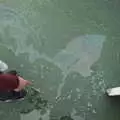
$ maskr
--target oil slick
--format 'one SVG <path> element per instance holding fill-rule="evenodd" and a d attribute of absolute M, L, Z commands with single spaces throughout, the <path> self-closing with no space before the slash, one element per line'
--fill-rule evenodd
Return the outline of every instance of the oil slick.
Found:
<path fill-rule="evenodd" d="M 99 58 L 101 54 L 102 49 L 104 41 L 106 40 L 106 37 L 103 35 L 91 34 L 89 35 L 83 35 L 73 38 L 66 46 L 66 47 L 56 54 L 57 55 L 53 58 L 54 64 L 55 62 L 63 72 L 64 74 L 64 76 L 61 83 L 58 88 L 57 95 L 57 97 L 61 96 L 61 92 L 63 87 L 64 86 L 67 75 L 72 71 L 72 72 L 76 72 L 81 74 L 81 75 L 85 77 L 90 76 L 91 72 L 91 68 L 90 70 L 91 65 L 95 63 Z"/>
<path fill-rule="evenodd" d="M 93 34 L 89 35 L 85 35 L 79 36 L 70 41 L 67 45 L 65 49 L 61 50 L 53 59 L 54 62 L 58 64 L 58 65 L 65 73 L 69 70 L 71 69 L 72 71 L 76 71 L 83 75 L 84 76 L 89 76 L 91 72 L 90 67 L 91 65 L 99 59 L 101 52 L 103 44 L 106 38 L 104 35 L 96 35 Z"/>

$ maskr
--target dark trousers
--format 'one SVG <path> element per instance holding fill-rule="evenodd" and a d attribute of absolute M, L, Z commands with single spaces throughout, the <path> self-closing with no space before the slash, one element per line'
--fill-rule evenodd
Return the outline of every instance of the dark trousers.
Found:
<path fill-rule="evenodd" d="M 27 94 L 25 90 L 21 90 L 20 92 L 12 91 L 4 92 L 0 92 L 0 100 L 4 101 L 5 100 L 12 99 L 13 100 L 23 98 L 27 95 L 25 94 Z"/>

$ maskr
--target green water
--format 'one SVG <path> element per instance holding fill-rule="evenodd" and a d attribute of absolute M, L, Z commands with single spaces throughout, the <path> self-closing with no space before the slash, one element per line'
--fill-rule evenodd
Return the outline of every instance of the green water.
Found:
<path fill-rule="evenodd" d="M 0 120 L 60 120 L 61 116 L 71 115 L 71 118 L 75 120 L 120 120 L 119 110 L 120 112 L 120 105 L 119 98 L 115 99 L 111 99 L 105 95 L 106 88 L 119 86 L 120 82 L 120 47 L 119 49 L 120 41 L 120 27 L 119 6 L 120 2 L 116 0 L 48 0 L 0 0 L 0 59 L 8 63 L 9 69 L 17 69 L 21 75 L 30 80 L 34 80 L 34 86 L 40 89 L 44 98 L 52 105 L 46 111 L 42 110 L 42 112 L 36 109 L 33 105 L 26 101 L 15 103 L 0 104 Z M 32 107 L 32 110 L 26 114 L 20 112 L 21 109 L 27 110 Z"/>

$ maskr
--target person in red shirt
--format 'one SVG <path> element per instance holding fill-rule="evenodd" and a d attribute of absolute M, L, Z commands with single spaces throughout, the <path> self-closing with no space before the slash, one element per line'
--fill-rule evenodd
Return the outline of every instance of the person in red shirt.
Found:
<path fill-rule="evenodd" d="M 26 96 L 26 91 L 24 89 L 26 86 L 31 84 L 31 82 L 27 80 L 26 80 L 19 75 L 18 75 L 16 71 L 12 70 L 14 71 L 5 72 L 7 73 L 1 72 L 0 75 L 0 100 L 4 100 L 3 101 L 7 100 L 12 99 L 12 100 L 24 98 L 25 94 Z"/>

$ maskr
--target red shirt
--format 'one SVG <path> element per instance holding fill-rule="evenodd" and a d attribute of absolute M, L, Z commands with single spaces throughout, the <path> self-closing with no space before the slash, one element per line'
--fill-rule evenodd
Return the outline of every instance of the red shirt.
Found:
<path fill-rule="evenodd" d="M 7 91 L 16 89 L 18 87 L 19 83 L 18 77 L 16 75 L 6 74 L 0 74 L 0 91 Z"/>

